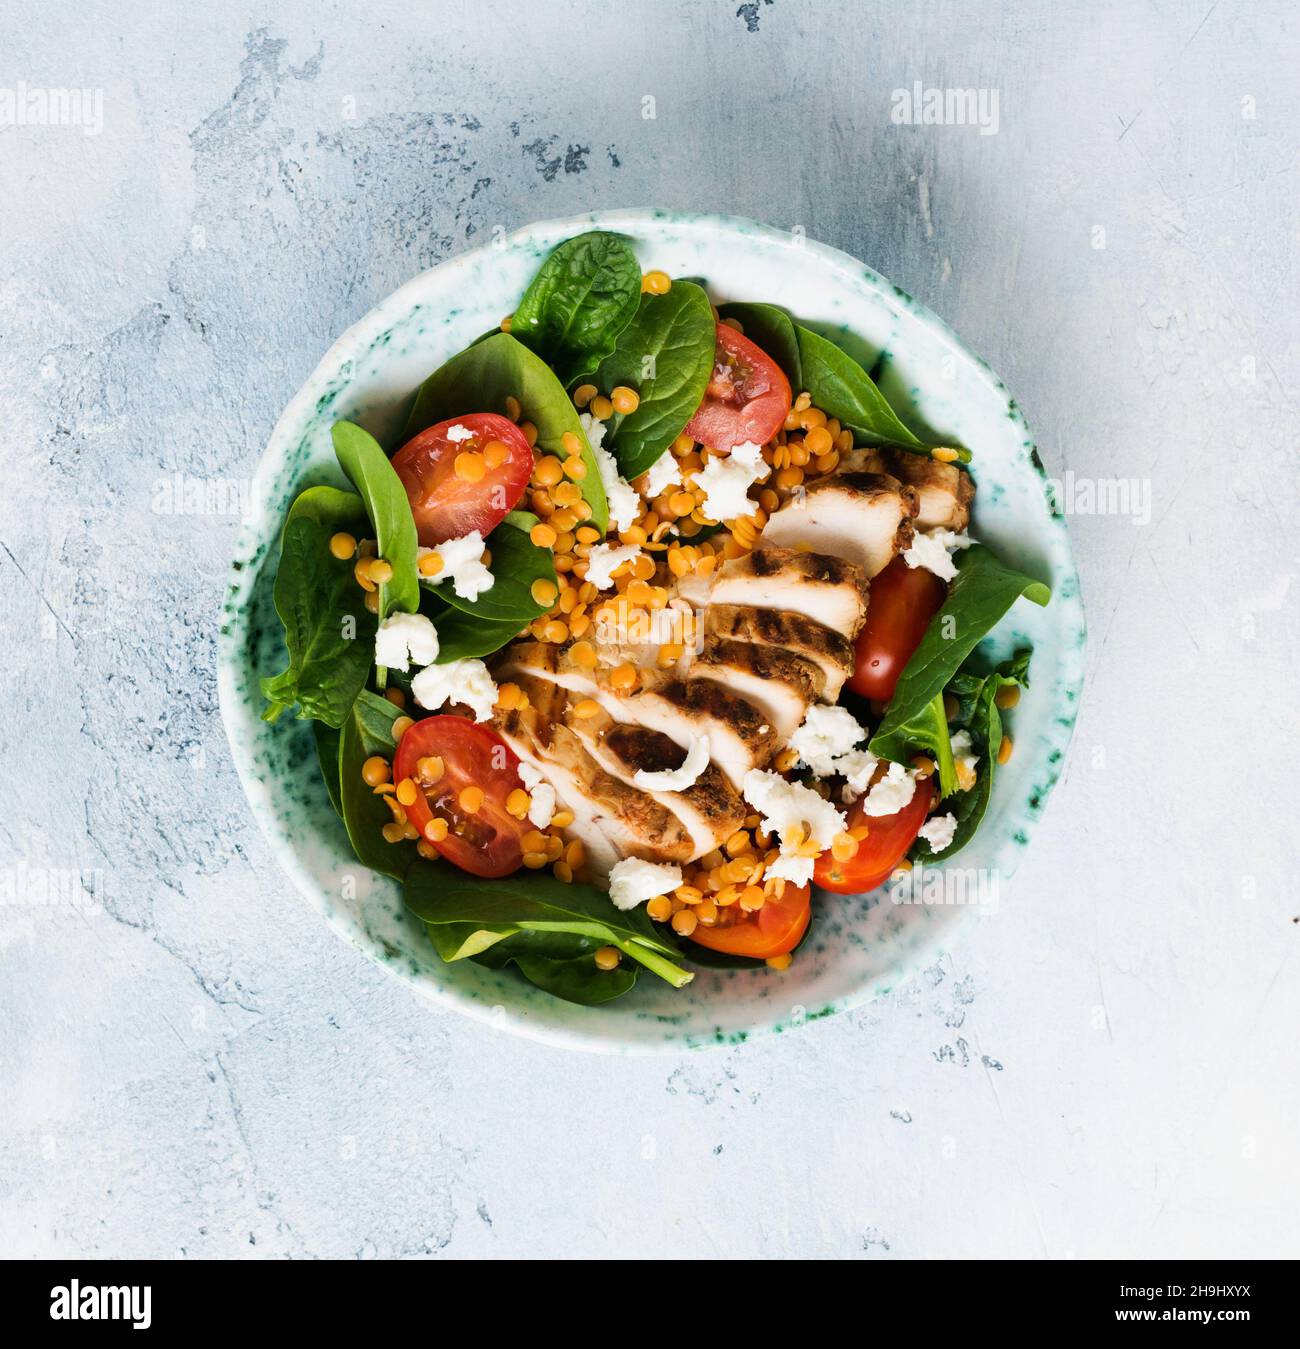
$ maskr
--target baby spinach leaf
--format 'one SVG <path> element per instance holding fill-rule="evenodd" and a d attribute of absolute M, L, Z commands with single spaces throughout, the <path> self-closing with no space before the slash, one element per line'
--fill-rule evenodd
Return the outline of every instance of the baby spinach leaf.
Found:
<path fill-rule="evenodd" d="M 741 323 L 744 336 L 757 345 L 781 367 L 796 394 L 805 389 L 796 326 L 790 314 L 779 306 L 763 303 L 737 302 L 719 305 L 719 312 L 722 318 L 734 318 Z"/>
<path fill-rule="evenodd" d="M 302 491 L 291 505 L 286 522 L 305 516 L 329 528 L 331 533 L 365 531 L 370 524 L 364 503 L 358 494 L 328 485 L 320 485 Z"/>
<path fill-rule="evenodd" d="M 592 231 L 563 242 L 552 251 L 523 296 L 511 320 L 510 333 L 549 363 L 567 388 L 589 374 L 614 350 L 615 342 L 637 311 L 641 285 L 641 269 L 628 243 L 618 235 Z"/>
<path fill-rule="evenodd" d="M 596 460 L 587 442 L 577 412 L 563 386 L 545 362 L 510 334 L 496 333 L 454 357 L 427 378 L 417 392 L 405 433 L 407 439 L 437 422 L 475 410 L 506 414 L 506 397 L 514 397 L 522 408 L 522 417 L 538 427 L 537 447 L 541 451 L 567 457 L 561 441 L 568 431 L 578 436 L 588 471 L 580 486 L 592 510 L 592 524 L 604 534 L 608 521 L 608 509 Z"/>
<path fill-rule="evenodd" d="M 942 690 L 906 720 L 898 723 L 885 733 L 884 726 L 871 740 L 871 751 L 879 756 L 907 764 L 919 751 L 927 750 L 933 755 L 938 767 L 941 797 L 947 797 L 957 790 L 956 772 Z"/>
<path fill-rule="evenodd" d="M 364 594 L 353 577 L 351 563 L 334 558 L 328 547 L 333 528 L 304 511 L 288 521 L 283 532 L 280 561 L 274 588 L 274 604 L 285 629 L 289 667 L 278 676 L 261 679 L 261 689 L 270 704 L 262 716 L 272 722 L 287 708 L 298 705 L 300 718 L 310 717 L 340 727 L 360 689 L 364 686 L 373 657 L 375 618 L 364 607 Z"/>
<path fill-rule="evenodd" d="M 986 546 L 976 544 L 961 553 L 956 562 L 957 575 L 950 587 L 947 599 L 933 619 L 899 679 L 892 698 L 870 744 L 871 751 L 887 758 L 899 758 L 897 735 L 939 695 L 983 637 L 993 629 L 1020 595 L 1042 606 L 1051 599 L 1048 586 L 1002 564 Z"/>
<path fill-rule="evenodd" d="M 362 766 L 372 754 L 391 758 L 396 749 L 391 724 L 402 713 L 386 699 L 363 688 L 342 727 L 339 742 L 338 778 L 341 813 L 354 853 L 365 866 L 401 881 L 417 856 L 414 842 L 389 843 L 382 837 L 382 827 L 394 819 L 386 803 L 362 778 Z"/>
<path fill-rule="evenodd" d="M 713 368 L 716 346 L 716 326 L 705 291 L 691 282 L 676 281 L 665 295 L 643 294 L 635 318 L 621 335 L 611 355 L 601 362 L 594 381 L 607 393 L 620 384 L 637 390 L 641 402 L 633 413 L 613 419 L 604 445 L 614 453 L 622 476 L 629 480 L 646 471 L 680 434 L 701 403 Z"/>
<path fill-rule="evenodd" d="M 996 756 L 1002 740 L 1002 722 L 995 695 L 1003 688 L 1011 686 L 1027 687 L 1030 651 L 1022 651 L 988 675 L 978 675 L 963 667 L 947 690 L 957 701 L 959 708 L 951 726 L 969 731 L 974 752 L 979 756 L 975 783 L 970 790 L 956 793 L 948 804 L 957 824 L 953 840 L 941 853 L 935 853 L 926 840 L 918 840 L 912 856 L 921 860 L 946 862 L 972 839 L 990 802 L 997 765 Z"/>
<path fill-rule="evenodd" d="M 521 633 L 524 625 L 511 622 L 493 622 L 461 610 L 446 608 L 435 621 L 439 639 L 439 653 L 435 664 L 446 664 L 459 660 L 485 657 L 500 649 Z"/>
<path fill-rule="evenodd" d="M 899 418 L 862 366 L 828 339 L 800 325 L 795 325 L 800 358 L 803 389 L 810 394 L 813 404 L 854 431 L 867 444 L 892 446 L 921 452 L 927 448 Z M 959 460 L 969 462 L 969 451 L 955 446 Z"/>
<path fill-rule="evenodd" d="M 338 814 L 342 816 L 339 776 L 339 753 L 340 731 L 316 720 L 312 725 L 315 740 L 318 762 L 331 803 Z"/>
<path fill-rule="evenodd" d="M 694 976 L 678 964 L 679 952 L 660 936 L 641 908 L 623 912 L 615 908 L 606 893 L 592 886 L 564 883 L 543 874 L 519 874 L 496 880 L 477 879 L 450 866 L 431 865 L 411 869 L 406 882 L 406 907 L 428 924 L 469 924 L 496 934 L 509 927 L 524 932 L 569 933 L 589 938 L 599 945 L 612 945 L 677 988 L 685 985 Z"/>
<path fill-rule="evenodd" d="M 415 612 L 420 604 L 417 566 L 418 539 L 406 490 L 380 445 L 367 431 L 345 420 L 333 426 L 332 435 L 338 462 L 362 496 L 375 531 L 379 556 L 389 562 L 393 570 L 392 578 L 380 586 L 379 615 L 381 620 L 394 611 Z"/>
<path fill-rule="evenodd" d="M 448 606 L 465 614 L 492 623 L 512 623 L 516 632 L 549 609 L 535 601 L 530 591 L 535 581 L 544 580 L 556 585 L 553 551 L 532 544 L 527 532 L 506 520 L 488 537 L 487 546 L 491 554 L 491 571 L 494 577 L 493 585 L 472 601 L 457 596 L 449 580 L 431 587 Z"/>

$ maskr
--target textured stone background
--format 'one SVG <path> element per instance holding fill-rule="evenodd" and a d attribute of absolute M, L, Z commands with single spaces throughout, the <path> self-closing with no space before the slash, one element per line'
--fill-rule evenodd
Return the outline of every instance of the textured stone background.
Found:
<path fill-rule="evenodd" d="M 0 127 L 0 391 L 5 467 L 0 553 L 5 672 L 0 721 L 0 1253 L 122 1255 L 905 1255 L 1300 1254 L 1297 1118 L 1296 551 L 1297 14 L 1285 0 L 1077 4 L 654 3 L 61 4 L 3 0 L 0 84 L 102 88 L 104 128 Z M 1068 771 L 1002 912 L 896 996 L 776 1042 L 674 1060 L 621 1061 L 559 1053 L 435 1012 L 331 935 L 289 888 L 250 817 L 225 750 L 214 685 L 215 622 L 237 516 L 161 514 L 173 474 L 247 480 L 279 411 L 336 335 L 407 277 L 502 228 L 595 207 L 643 204 L 730 211 L 793 227 L 861 256 L 940 312 L 990 361 L 1021 399 L 1051 472 L 1136 476 L 1151 486 L 1151 518 L 1077 516 L 1071 524 L 1091 620 L 1090 683 Z M 914 82 L 998 90 L 999 131 L 891 125 L 889 93 Z M 34 900 L 64 874 L 85 876 L 105 909 Z"/>

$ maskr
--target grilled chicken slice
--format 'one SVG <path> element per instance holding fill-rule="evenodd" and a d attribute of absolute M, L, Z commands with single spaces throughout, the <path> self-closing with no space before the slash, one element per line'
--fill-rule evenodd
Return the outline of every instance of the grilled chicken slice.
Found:
<path fill-rule="evenodd" d="M 679 819 L 653 797 L 603 770 L 571 728 L 562 721 L 546 715 L 555 709 L 554 686 L 530 679 L 520 685 L 529 696 L 530 707 L 502 714 L 497 728 L 517 754 L 516 741 L 526 742 L 529 759 L 552 784 L 559 798 L 587 827 L 580 833 L 594 870 L 607 873 L 620 856 L 681 863 L 693 856 L 693 840 Z"/>
<path fill-rule="evenodd" d="M 944 463 L 925 455 L 890 449 L 859 449 L 844 458 L 843 465 L 849 471 L 890 475 L 916 492 L 918 507 L 914 523 L 916 528 L 926 530 L 941 527 L 957 531 L 966 529 L 975 492 L 974 481 L 955 463 Z"/>
<path fill-rule="evenodd" d="M 762 533 L 762 543 L 797 549 L 804 548 L 850 561 L 861 567 L 869 579 L 879 573 L 895 555 L 910 546 L 917 493 L 894 477 L 877 473 L 841 473 L 818 481 L 797 494 L 770 518 Z"/>
<path fill-rule="evenodd" d="M 618 723 L 604 713 L 592 718 L 570 718 L 570 726 L 599 765 L 610 774 L 635 788 L 635 773 L 673 771 L 683 763 L 683 748 L 664 734 L 640 726 Z M 712 762 L 688 789 L 670 792 L 653 791 L 646 793 L 676 816 L 692 838 L 693 860 L 721 846 L 742 826 L 746 813 L 744 802 L 723 773 Z"/>
<path fill-rule="evenodd" d="M 820 624 L 852 641 L 865 620 L 869 582 L 862 569 L 850 561 L 816 552 L 804 552 L 768 545 L 765 538 L 761 547 L 743 557 L 726 562 L 718 572 L 711 591 L 711 603 L 791 611 Z"/>
<path fill-rule="evenodd" d="M 617 701 L 616 708 L 604 703 L 615 719 L 632 722 L 665 735 L 687 750 L 696 737 L 708 735 L 712 760 L 739 790 L 748 771 L 768 764 L 780 746 L 780 738 L 770 718 L 746 699 L 710 679 L 692 679 L 685 681 L 671 681 Z"/>
<path fill-rule="evenodd" d="M 820 697 L 825 685 L 824 675 L 818 665 L 794 653 L 771 646 L 710 637 L 690 668 L 690 678 L 714 680 L 734 690 L 762 711 L 782 741 L 788 739 L 800 725 L 808 706 Z"/>
<path fill-rule="evenodd" d="M 837 700 L 843 684 L 854 669 L 854 645 L 839 633 L 798 613 L 759 607 L 714 603 L 705 613 L 705 636 L 740 642 L 748 642 L 782 649 L 819 666 L 822 676 L 821 698 L 830 703 Z"/>

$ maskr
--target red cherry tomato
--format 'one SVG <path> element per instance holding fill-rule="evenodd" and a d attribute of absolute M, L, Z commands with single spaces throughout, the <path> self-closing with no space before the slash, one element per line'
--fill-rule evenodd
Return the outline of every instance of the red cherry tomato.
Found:
<path fill-rule="evenodd" d="M 768 896 L 761 908 L 752 912 L 744 911 L 738 903 L 718 909 L 718 922 L 712 926 L 697 925 L 691 934 L 691 940 L 712 950 L 755 959 L 764 959 L 790 952 L 797 946 L 807 929 L 810 917 L 810 889 L 807 885 L 797 888 L 787 883 L 782 897 Z"/>
<path fill-rule="evenodd" d="M 791 408 L 791 389 L 787 378 L 778 365 L 759 348 L 729 325 L 720 322 L 717 326 L 715 365 L 703 402 L 684 430 L 697 441 L 714 448 L 731 450 L 735 445 L 751 442 L 764 445 L 777 434 Z"/>
<path fill-rule="evenodd" d="M 845 862 L 837 862 L 828 850 L 815 862 L 814 881 L 824 890 L 844 894 L 860 894 L 874 889 L 889 877 L 906 855 L 927 817 L 934 790 L 932 778 L 917 780 L 915 793 L 909 803 L 893 815 L 871 817 L 864 815 L 861 799 L 850 808 L 847 821 L 849 831 L 865 823 L 870 831 L 860 842 L 856 856 Z"/>
<path fill-rule="evenodd" d="M 891 698 L 899 676 L 919 644 L 930 621 L 943 603 L 947 593 L 946 583 L 925 568 L 910 568 L 901 555 L 896 557 L 871 581 L 866 622 L 856 641 L 854 673 L 847 682 L 850 688 L 864 697 L 884 702 Z"/>
<path fill-rule="evenodd" d="M 485 538 L 514 506 L 524 493 L 533 470 L 535 456 L 520 428 L 503 416 L 487 413 L 471 413 L 439 423 L 417 434 L 393 456 L 392 463 L 402 481 L 409 498 L 420 544 L 428 548 L 478 530 Z M 467 438 L 456 438 L 449 434 L 456 427 L 473 433 Z M 456 466 L 460 455 L 475 455 L 477 459 L 461 460 L 461 472 Z"/>
<path fill-rule="evenodd" d="M 424 835 L 425 828 L 436 815 L 448 821 L 449 831 L 443 840 L 432 842 L 442 857 L 465 871 L 480 877 L 497 878 L 510 874 L 522 865 L 522 838 L 529 825 L 511 815 L 505 807 L 509 793 L 521 787 L 516 756 L 492 730 L 461 716 L 437 715 L 416 722 L 402 735 L 392 767 L 396 784 L 410 778 L 420 789 L 413 805 L 405 807 L 409 821 Z M 441 758 L 444 772 L 431 786 L 420 788 L 419 760 L 429 757 Z M 466 812 L 459 800 L 462 789 L 471 786 L 482 789 L 483 801 L 477 812 Z"/>

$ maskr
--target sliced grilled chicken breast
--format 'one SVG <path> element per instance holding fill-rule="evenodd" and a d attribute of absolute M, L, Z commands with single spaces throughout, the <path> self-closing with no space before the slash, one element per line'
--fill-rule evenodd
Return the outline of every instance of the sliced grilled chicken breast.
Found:
<path fill-rule="evenodd" d="M 852 673 L 854 666 L 853 644 L 839 633 L 797 612 L 759 607 L 714 603 L 705 613 L 705 636 L 761 644 L 785 650 L 814 663 L 820 668 L 823 682 L 819 696 L 828 702 L 836 701 L 846 678 Z"/>
<path fill-rule="evenodd" d="M 629 721 L 662 733 L 687 750 L 696 737 L 708 735 L 712 760 L 739 790 L 747 771 L 768 764 L 780 745 L 780 738 L 770 718 L 747 700 L 711 679 L 691 679 L 684 682 L 672 681 L 619 700 L 615 708 L 605 704 L 616 720 Z"/>
<path fill-rule="evenodd" d="M 635 788 L 635 773 L 672 771 L 681 765 L 685 750 L 669 737 L 644 727 L 619 723 L 603 713 L 597 717 L 571 718 L 569 724 L 597 763 L 607 772 Z M 692 838 L 693 860 L 723 845 L 742 825 L 747 812 L 743 800 L 722 772 L 711 762 L 691 787 L 672 792 L 653 791 L 646 793 L 676 816 Z"/>
<path fill-rule="evenodd" d="M 961 532 L 968 526 L 976 486 L 969 475 L 954 463 L 944 463 L 925 455 L 890 449 L 859 449 L 846 456 L 843 463 L 848 472 L 887 473 L 915 491 L 918 507 L 914 523 L 917 529 L 927 530 L 939 527 Z"/>
<path fill-rule="evenodd" d="M 706 640 L 703 651 L 695 658 L 690 670 L 690 678 L 715 680 L 737 692 L 763 712 L 782 740 L 788 739 L 800 725 L 808 706 L 820 697 L 826 681 L 819 666 L 794 653 L 771 646 L 714 637 Z"/>
<path fill-rule="evenodd" d="M 865 620 L 869 582 L 864 570 L 852 562 L 817 552 L 800 552 L 770 545 L 765 545 L 742 557 L 726 562 L 719 570 L 711 591 L 712 603 L 767 608 L 796 612 L 852 640 Z"/>
<path fill-rule="evenodd" d="M 910 545 L 916 502 L 916 492 L 893 477 L 877 473 L 842 473 L 817 481 L 795 496 L 769 519 L 762 533 L 762 543 L 795 549 L 804 548 L 850 561 L 862 568 L 869 578 L 879 573 L 895 555 Z"/>
<path fill-rule="evenodd" d="M 594 869 L 606 871 L 621 857 L 638 857 L 644 860 L 682 862 L 693 855 L 693 839 L 677 817 L 653 797 L 603 770 L 568 724 L 547 715 L 556 705 L 549 686 L 530 679 L 523 687 L 531 702 L 528 708 L 501 714 L 498 729 L 517 754 L 516 740 L 526 743 L 530 760 L 555 788 L 558 799 L 589 827 L 580 833 Z M 602 836 L 609 847 L 602 847 L 596 833 Z"/>

